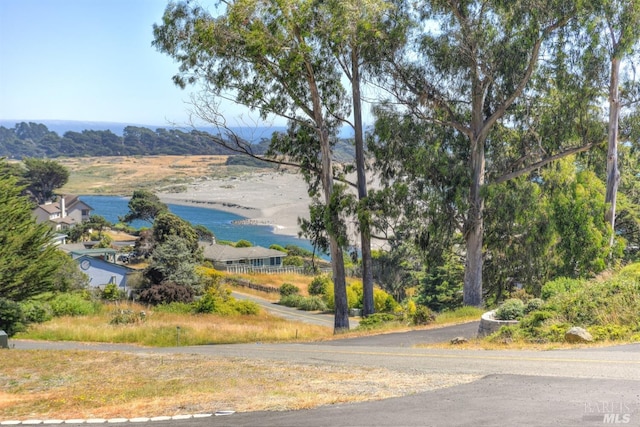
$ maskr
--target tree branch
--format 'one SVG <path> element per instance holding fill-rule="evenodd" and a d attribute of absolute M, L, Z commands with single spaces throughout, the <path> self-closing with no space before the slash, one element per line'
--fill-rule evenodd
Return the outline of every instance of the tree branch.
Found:
<path fill-rule="evenodd" d="M 546 165 L 551 162 L 565 157 L 574 154 L 586 151 L 593 147 L 596 143 L 590 143 L 582 146 L 571 148 L 546 158 L 533 164 L 512 172 L 503 175 L 487 185 L 500 184 L 530 172 Z"/>

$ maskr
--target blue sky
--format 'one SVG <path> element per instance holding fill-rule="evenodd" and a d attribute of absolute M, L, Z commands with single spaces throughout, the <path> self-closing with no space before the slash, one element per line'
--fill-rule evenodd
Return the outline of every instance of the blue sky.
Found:
<path fill-rule="evenodd" d="M 177 64 L 151 46 L 153 24 L 160 22 L 167 0 L 0 0 L 0 120 L 67 120 L 120 122 L 166 126 L 171 123 L 183 124 L 188 121 L 190 89 L 181 90 L 173 85 L 171 78 L 177 71 Z M 229 107 L 229 116 L 240 116 L 240 110 L 234 111 Z"/>

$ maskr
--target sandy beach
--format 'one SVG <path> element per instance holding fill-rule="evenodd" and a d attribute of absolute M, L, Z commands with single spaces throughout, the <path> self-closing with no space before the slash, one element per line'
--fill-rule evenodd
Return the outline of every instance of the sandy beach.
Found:
<path fill-rule="evenodd" d="M 298 217 L 309 218 L 308 207 L 311 201 L 307 193 L 307 186 L 300 174 L 289 172 L 268 171 L 221 179 L 206 178 L 200 179 L 187 187 L 186 191 L 178 193 L 156 193 L 164 203 L 200 206 L 234 213 L 247 218 L 247 222 L 262 225 L 269 225 L 273 226 L 274 233 L 288 235 L 297 236 L 299 230 Z"/>

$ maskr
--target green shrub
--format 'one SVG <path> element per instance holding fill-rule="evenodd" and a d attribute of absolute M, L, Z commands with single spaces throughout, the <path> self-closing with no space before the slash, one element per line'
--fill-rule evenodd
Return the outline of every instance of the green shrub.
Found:
<path fill-rule="evenodd" d="M 119 288 L 117 284 L 111 283 L 106 285 L 102 291 L 101 290 L 100 298 L 107 301 L 116 301 L 125 299 L 126 295 L 125 291 Z"/>
<path fill-rule="evenodd" d="M 285 266 L 303 267 L 304 265 L 304 260 L 302 257 L 298 256 L 285 256 L 282 261 L 282 265 Z"/>
<path fill-rule="evenodd" d="M 285 252 L 286 252 L 291 256 L 311 257 L 313 254 L 313 252 L 295 245 L 286 245 L 285 248 Z"/>
<path fill-rule="evenodd" d="M 434 313 L 427 306 L 421 305 L 417 305 L 414 313 L 411 317 L 411 322 L 415 325 L 425 325 L 430 323 L 434 321 L 436 317 Z"/>
<path fill-rule="evenodd" d="M 20 303 L 24 318 L 27 323 L 42 323 L 51 320 L 53 317 L 53 313 L 51 307 L 47 302 L 36 300 L 28 300 Z"/>
<path fill-rule="evenodd" d="M 374 308 L 376 312 L 383 312 L 392 313 L 396 311 L 400 306 L 395 300 L 392 296 L 383 290 L 378 288 L 374 288 L 373 292 L 374 304 Z"/>
<path fill-rule="evenodd" d="M 499 320 L 516 320 L 520 318 L 524 315 L 525 306 L 521 299 L 508 299 L 501 305 L 496 309 L 495 314 L 495 318 Z"/>
<path fill-rule="evenodd" d="M 358 329 L 372 329 L 380 326 L 386 323 L 396 321 L 399 319 L 397 317 L 389 313 L 375 313 L 371 315 L 360 320 L 359 324 Z"/>
<path fill-rule="evenodd" d="M 549 282 L 545 283 L 541 290 L 541 297 L 543 300 L 547 300 L 550 298 L 559 294 L 568 292 L 570 293 L 575 291 L 584 285 L 585 281 L 584 280 L 562 277 Z"/>
<path fill-rule="evenodd" d="M 524 289 L 517 289 L 510 293 L 510 298 L 513 299 L 518 299 L 522 300 L 525 304 L 529 301 L 535 297 L 529 293 Z"/>
<path fill-rule="evenodd" d="M 260 309 L 258 305 L 251 301 L 240 301 L 232 297 L 229 291 L 217 287 L 213 287 L 208 289 L 202 297 L 193 303 L 193 312 L 200 313 L 218 314 L 223 316 L 234 315 L 254 315 L 259 313 Z"/>
<path fill-rule="evenodd" d="M 587 328 L 588 331 L 596 341 L 613 340 L 621 340 L 626 338 L 631 335 L 632 331 L 629 327 L 622 325 L 614 325 L 610 324 L 608 325 L 595 325 Z"/>
<path fill-rule="evenodd" d="M 293 307 L 298 308 L 305 311 L 324 311 L 328 310 L 328 308 L 322 297 L 316 296 L 305 297 L 295 294 L 285 296 L 280 299 L 279 304 L 289 307 Z"/>
<path fill-rule="evenodd" d="M 288 283 L 284 283 L 279 287 L 279 292 L 281 296 L 285 296 L 299 294 L 300 290 L 298 287 L 292 284 Z"/>
<path fill-rule="evenodd" d="M 258 304 L 252 301 L 244 300 L 238 300 L 234 298 L 230 302 L 233 310 L 236 314 L 243 315 L 256 315 L 260 313 L 260 308 Z"/>
<path fill-rule="evenodd" d="M 301 310 L 308 311 L 327 311 L 328 307 L 322 298 L 318 296 L 309 296 L 311 297 L 302 298 L 298 306 Z"/>
<path fill-rule="evenodd" d="M 308 290 L 309 295 L 319 295 L 319 296 L 327 294 L 328 290 L 332 283 L 331 278 L 327 275 L 321 275 L 315 277 L 309 285 Z"/>
<path fill-rule="evenodd" d="M 128 309 L 117 309 L 111 312 L 111 319 L 109 323 L 112 325 L 120 325 L 133 324 L 146 321 L 146 314 L 144 311 L 136 313 L 132 310 Z"/>
<path fill-rule="evenodd" d="M 252 244 L 252 243 L 247 240 L 241 239 L 235 243 L 235 247 L 238 248 L 245 248 L 254 246 Z"/>
<path fill-rule="evenodd" d="M 269 246 L 269 249 L 276 250 L 287 253 L 287 250 L 282 246 L 277 244 L 273 244 Z"/>
<path fill-rule="evenodd" d="M 524 308 L 524 314 L 526 314 L 539 310 L 543 307 L 544 303 L 543 299 L 538 298 L 534 298 L 527 301 Z"/>
<path fill-rule="evenodd" d="M 57 295 L 49 302 L 54 316 L 58 317 L 63 316 L 79 316 L 97 314 L 100 310 L 100 305 L 97 303 L 90 300 L 85 293 L 62 293 Z"/>
<path fill-rule="evenodd" d="M 10 337 L 17 333 L 25 330 L 26 328 L 24 316 L 20 304 L 14 301 L 4 298 L 0 298 L 0 330 L 4 330 L 6 334 Z"/>
<path fill-rule="evenodd" d="M 284 296 L 280 298 L 279 304 L 289 307 L 297 307 L 301 304 L 301 300 L 305 298 L 304 297 L 300 295 L 293 294 L 291 295 Z"/>

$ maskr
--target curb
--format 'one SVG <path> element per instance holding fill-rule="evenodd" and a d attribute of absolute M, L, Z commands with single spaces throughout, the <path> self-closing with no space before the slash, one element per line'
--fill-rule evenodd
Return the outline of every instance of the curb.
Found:
<path fill-rule="evenodd" d="M 232 415 L 236 411 L 220 411 L 215 413 L 209 413 L 182 415 L 147 417 L 125 418 L 115 418 L 105 419 L 101 418 L 83 419 L 69 419 L 65 420 L 55 419 L 47 420 L 31 419 L 19 421 L 20 420 L 12 420 L 0 421 L 0 426 L 11 425 L 49 425 L 72 424 L 99 424 L 122 423 L 139 423 L 159 421 L 182 420 L 191 419 L 206 418 L 214 416 Z"/>

